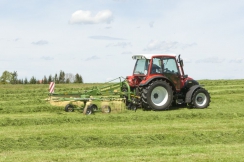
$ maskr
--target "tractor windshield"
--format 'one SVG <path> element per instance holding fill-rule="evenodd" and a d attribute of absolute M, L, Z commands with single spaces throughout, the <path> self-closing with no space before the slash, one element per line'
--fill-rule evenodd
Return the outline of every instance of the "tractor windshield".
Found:
<path fill-rule="evenodd" d="M 134 71 L 133 75 L 134 74 L 136 74 L 139 75 L 137 74 L 142 75 L 147 75 L 149 63 L 151 61 L 147 59 L 138 59 L 135 66 Z"/>

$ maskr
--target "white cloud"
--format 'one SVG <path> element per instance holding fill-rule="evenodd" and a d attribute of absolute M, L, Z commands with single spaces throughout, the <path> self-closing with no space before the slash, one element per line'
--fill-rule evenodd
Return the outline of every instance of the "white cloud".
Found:
<path fill-rule="evenodd" d="M 148 44 L 146 48 L 143 50 L 148 51 L 166 51 L 166 52 L 171 50 L 174 49 L 183 49 L 196 45 L 196 43 L 186 44 L 180 43 L 176 41 L 171 42 L 161 41 L 155 40 L 151 40 Z"/>
<path fill-rule="evenodd" d="M 235 58 L 237 59 L 233 59 L 228 62 L 232 63 L 242 63 L 244 59 L 244 58 Z"/>
<path fill-rule="evenodd" d="M 44 40 L 38 40 L 40 41 L 32 42 L 33 45 L 44 45 L 48 44 L 48 41 Z"/>
<path fill-rule="evenodd" d="M 149 24 L 150 28 L 153 28 L 154 25 L 154 21 L 151 21 Z"/>
<path fill-rule="evenodd" d="M 107 27 L 104 28 L 106 29 L 111 29 L 112 27 L 111 26 L 107 26 Z"/>
<path fill-rule="evenodd" d="M 192 63 L 192 60 L 188 58 L 184 58 L 183 61 L 184 59 L 184 63 Z"/>
<path fill-rule="evenodd" d="M 129 51 L 125 51 L 120 54 L 130 54 L 131 55 L 133 53 Z"/>
<path fill-rule="evenodd" d="M 46 60 L 53 60 L 55 58 L 47 56 L 43 56 L 42 58 L 41 56 L 41 59 Z"/>
<path fill-rule="evenodd" d="M 17 38 L 13 40 L 16 42 L 20 40 L 20 39 L 21 38 Z"/>
<path fill-rule="evenodd" d="M 92 56 L 86 59 L 86 61 L 94 60 L 101 59 L 95 55 Z"/>
<path fill-rule="evenodd" d="M 94 16 L 93 17 L 91 11 L 87 11 L 79 10 L 75 12 L 74 12 L 71 17 L 70 22 L 72 24 L 95 24 L 104 23 L 108 23 L 108 24 L 112 22 L 113 18 L 112 12 L 110 10 L 106 10 L 100 11 Z"/>
<path fill-rule="evenodd" d="M 200 59 L 195 62 L 198 63 L 221 63 L 225 61 L 225 59 L 223 58 L 213 57 L 209 57 L 211 58 Z"/>
<path fill-rule="evenodd" d="M 114 0 L 112 1 L 119 2 L 126 2 L 126 0 Z"/>
<path fill-rule="evenodd" d="M 176 46 L 178 42 L 169 42 L 161 41 L 163 42 L 156 40 L 152 40 L 147 46 L 147 50 L 151 51 L 158 50 L 166 50 L 166 51 L 170 49 L 171 48 L 175 48 L 175 46 Z"/>
<path fill-rule="evenodd" d="M 181 46 L 181 49 L 185 49 L 189 47 L 196 46 L 198 44 L 196 43 L 193 43 L 189 44 L 183 44 L 179 45 Z"/>
<path fill-rule="evenodd" d="M 89 38 L 93 39 L 106 40 L 125 40 L 123 38 L 119 38 L 106 36 L 90 36 Z"/>
<path fill-rule="evenodd" d="M 133 45 L 129 42 L 120 42 L 116 43 L 112 43 L 107 45 L 106 47 L 120 47 L 124 48 L 128 46 L 132 46 Z"/>

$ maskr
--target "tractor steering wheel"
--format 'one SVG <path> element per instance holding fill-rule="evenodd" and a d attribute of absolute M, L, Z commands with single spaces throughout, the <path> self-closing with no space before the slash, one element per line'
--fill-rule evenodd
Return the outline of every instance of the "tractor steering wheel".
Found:
<path fill-rule="evenodd" d="M 167 73 L 171 73 L 170 69 L 169 71 L 168 68 L 167 68 L 163 70 L 165 71 L 163 72 Z"/>

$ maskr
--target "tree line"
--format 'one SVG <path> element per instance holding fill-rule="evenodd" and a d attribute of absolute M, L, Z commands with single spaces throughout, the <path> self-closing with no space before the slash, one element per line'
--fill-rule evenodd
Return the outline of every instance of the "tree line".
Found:
<path fill-rule="evenodd" d="M 12 72 L 6 71 L 3 72 L 1 77 L 0 78 L 0 83 L 3 84 L 49 84 L 50 82 L 54 82 L 57 84 L 61 84 L 78 83 L 83 83 L 83 79 L 81 75 L 77 73 L 78 74 L 73 75 L 72 73 L 65 73 L 65 72 L 61 70 L 59 74 L 56 73 L 54 76 L 50 75 L 49 76 L 43 75 L 45 76 L 41 79 L 38 79 L 34 76 L 33 76 L 28 80 L 27 78 L 23 79 L 19 79 L 18 76 L 17 71 Z"/>

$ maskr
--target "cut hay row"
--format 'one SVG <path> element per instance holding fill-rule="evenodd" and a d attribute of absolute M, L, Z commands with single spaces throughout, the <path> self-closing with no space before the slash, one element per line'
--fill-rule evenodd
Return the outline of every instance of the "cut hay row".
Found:
<path fill-rule="evenodd" d="M 68 101 L 62 102 L 53 102 L 49 103 L 44 100 L 48 97 L 48 85 L 0 85 L 1 90 L 0 93 L 0 111 L 3 110 L 2 113 L 9 112 L 11 111 L 5 109 L 10 109 L 13 113 L 15 108 L 17 112 L 26 112 L 26 110 L 20 110 L 23 109 L 28 109 L 28 107 L 32 107 L 32 109 L 37 109 L 41 106 L 42 107 L 47 106 L 45 107 L 50 107 L 51 104 L 57 107 L 61 106 L 62 108 L 70 102 L 66 102 Z M 201 80 L 199 84 L 204 84 L 206 89 L 210 92 L 212 98 L 212 102 L 218 101 L 228 95 L 230 95 L 233 97 L 228 97 L 222 101 L 238 100 L 242 100 L 244 92 L 244 80 L 215 80 L 217 81 L 209 80 Z M 67 92 L 77 91 L 82 90 L 90 88 L 88 87 L 101 86 L 106 87 L 106 84 L 57 84 L 55 91 L 60 92 L 64 91 Z M 111 108 L 114 108 L 114 110 L 121 109 L 118 105 L 122 105 L 118 103 L 117 104 L 111 103 Z M 78 102 L 73 104 L 81 107 L 83 103 Z"/>
<path fill-rule="evenodd" d="M 199 83 L 204 84 L 211 94 L 211 103 L 209 107 L 205 109 L 193 109 L 186 107 L 172 107 L 167 111 L 143 111 L 139 108 L 136 112 L 127 110 L 121 111 L 125 103 L 118 101 L 107 102 L 106 101 L 95 103 L 101 107 L 108 105 L 115 108 L 111 114 L 99 113 L 94 113 L 94 115 L 83 115 L 80 110 L 70 113 L 64 112 L 64 106 L 70 102 L 60 102 L 50 103 L 45 100 L 48 96 L 48 90 L 47 86 L 39 85 L 0 85 L 0 161 L 16 161 L 20 162 L 43 161 L 131 161 L 243 161 L 244 143 L 244 113 L 243 109 L 244 95 L 241 87 L 244 86 L 243 80 L 219 80 L 215 81 L 209 80 L 204 80 Z M 98 84 L 70 84 L 68 85 L 57 85 L 55 91 L 80 91 Z M 82 105 L 82 103 L 77 102 L 77 105 Z"/>

